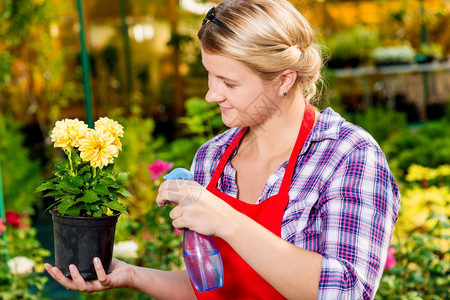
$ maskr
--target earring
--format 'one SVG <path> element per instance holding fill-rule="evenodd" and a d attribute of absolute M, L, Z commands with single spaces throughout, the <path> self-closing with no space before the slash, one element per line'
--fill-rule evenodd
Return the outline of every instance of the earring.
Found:
<path fill-rule="evenodd" d="M 287 91 L 283 92 L 283 96 L 286 97 L 287 97 L 287 92 L 285 92 Z"/>

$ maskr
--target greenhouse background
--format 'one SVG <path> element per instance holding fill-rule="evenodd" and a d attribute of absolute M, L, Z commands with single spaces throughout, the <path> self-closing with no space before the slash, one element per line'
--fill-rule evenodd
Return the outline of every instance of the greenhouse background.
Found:
<path fill-rule="evenodd" d="M 165 269 L 183 269 L 180 232 L 173 229 L 168 214 L 171 208 L 158 209 L 154 200 L 166 165 L 188 168 L 197 148 L 223 129 L 219 108 L 204 101 L 208 79 L 200 60 L 200 52 L 196 35 L 205 14 L 217 1 L 185 0 L 70 0 L 0 0 L 0 218 L 0 299 L 146 299 L 143 294 L 121 289 L 92 294 L 68 291 L 48 276 L 42 262 L 54 263 L 51 216 L 45 210 L 52 200 L 34 192 L 39 183 L 51 176 L 53 165 L 62 155 L 52 147 L 49 134 L 56 121 L 66 118 L 77 118 L 90 124 L 104 115 L 117 120 L 125 127 L 122 153 L 114 164 L 118 169 L 129 173 L 128 188 L 133 196 L 125 200 L 129 213 L 120 216 L 115 243 L 128 242 L 131 248 L 116 255 L 130 263 Z M 450 282 L 449 227 L 450 204 L 450 2 L 446 0 L 305 0 L 291 2 L 305 15 L 316 31 L 326 59 L 323 73 L 326 85 L 321 86 L 320 109 L 330 106 L 348 120 L 371 132 L 385 153 L 402 193 L 401 211 L 395 228 L 388 260 L 376 299 L 448 299 Z M 31 267 L 23 272 L 12 271 L 9 262 L 17 258 L 27 259 Z"/>

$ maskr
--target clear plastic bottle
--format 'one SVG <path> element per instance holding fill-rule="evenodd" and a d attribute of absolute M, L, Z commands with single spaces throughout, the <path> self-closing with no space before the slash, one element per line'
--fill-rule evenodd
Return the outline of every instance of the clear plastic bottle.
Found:
<path fill-rule="evenodd" d="M 204 235 L 188 229 L 184 229 L 183 238 L 183 255 L 186 267 L 191 281 L 199 292 L 204 292 L 223 286 L 223 266 L 221 257 L 218 249 L 212 237 Z M 164 177 L 165 180 L 170 179 L 177 179 L 192 180 L 193 176 L 189 171 L 183 168 L 176 168 Z"/>
<path fill-rule="evenodd" d="M 197 290 L 200 292 L 206 291 L 221 287 L 223 284 L 223 267 L 221 257 L 217 247 L 211 236 L 203 235 L 188 229 L 184 229 L 183 244 L 183 255 L 186 267 L 190 278 Z"/>

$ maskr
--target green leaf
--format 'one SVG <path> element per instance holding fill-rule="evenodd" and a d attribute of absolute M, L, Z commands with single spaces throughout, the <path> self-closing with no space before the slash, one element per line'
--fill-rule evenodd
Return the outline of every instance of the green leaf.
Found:
<path fill-rule="evenodd" d="M 115 181 L 113 179 L 106 177 L 101 179 L 100 179 L 99 183 L 109 187 L 114 187 L 115 185 Z"/>
<path fill-rule="evenodd" d="M 89 172 L 87 173 L 85 174 L 89 174 L 91 175 L 90 171 L 91 169 L 90 165 L 84 165 L 78 172 L 79 175 L 84 174 L 82 173 Z"/>
<path fill-rule="evenodd" d="M 66 161 L 63 161 L 55 163 L 54 167 L 55 171 L 70 170 L 70 166 L 68 162 Z"/>
<path fill-rule="evenodd" d="M 110 194 L 110 192 L 107 188 L 107 187 L 101 184 L 96 184 L 98 185 L 94 185 L 93 190 L 93 191 L 99 195 L 106 195 Z"/>
<path fill-rule="evenodd" d="M 54 173 L 56 177 L 61 178 L 63 177 L 70 176 L 70 170 L 60 170 L 62 171 L 57 171 Z"/>
<path fill-rule="evenodd" d="M 106 166 L 103 170 L 104 173 L 111 173 L 113 171 L 114 165 L 115 164 L 110 164 Z"/>
<path fill-rule="evenodd" d="M 87 211 L 95 211 L 93 212 L 100 210 L 100 208 L 97 203 L 83 203 L 83 209 L 85 209 Z"/>
<path fill-rule="evenodd" d="M 76 150 L 72 150 L 71 153 L 71 159 L 73 163 L 77 164 L 81 164 L 82 162 L 82 161 Z"/>
<path fill-rule="evenodd" d="M 45 182 L 41 184 L 36 188 L 35 192 L 41 192 L 47 190 L 54 190 L 58 189 L 58 185 L 56 185 L 50 182 Z"/>
<path fill-rule="evenodd" d="M 112 193 L 108 195 L 111 200 L 116 201 L 119 199 L 118 195 L 116 193 Z"/>
<path fill-rule="evenodd" d="M 88 183 L 91 179 L 92 178 L 92 174 L 90 172 L 88 173 L 87 173 L 83 175 L 84 181 L 84 183 Z"/>
<path fill-rule="evenodd" d="M 66 214 L 68 212 L 66 212 L 69 207 L 75 204 L 74 200 L 72 198 L 66 197 L 61 202 L 58 207 L 60 213 L 62 214 Z"/>
<path fill-rule="evenodd" d="M 55 202 L 53 203 L 48 207 L 47 208 L 45 211 L 46 212 L 50 210 L 55 206 L 58 205 L 58 202 Z"/>
<path fill-rule="evenodd" d="M 93 203 L 99 200 L 99 198 L 96 193 L 92 190 L 87 190 L 89 191 L 86 191 L 85 195 L 83 195 L 80 199 L 82 202 L 87 203 Z"/>
<path fill-rule="evenodd" d="M 81 189 L 80 189 L 72 183 L 69 179 L 65 178 L 64 178 L 58 186 L 66 192 L 73 194 L 78 194 L 82 192 Z"/>
<path fill-rule="evenodd" d="M 119 189 L 116 191 L 122 195 L 122 196 L 126 197 L 130 197 L 132 196 L 126 188 L 123 187 Z"/>
<path fill-rule="evenodd" d="M 119 202 L 113 201 L 109 201 L 111 202 L 106 203 L 106 207 L 107 206 L 112 210 L 113 210 L 117 211 L 122 212 L 126 211 L 126 209 L 124 205 Z"/>
<path fill-rule="evenodd" d="M 128 177 L 128 173 L 126 172 L 118 172 L 117 174 L 116 172 L 117 182 L 120 186 L 121 186 L 125 185 L 127 181 Z"/>
<path fill-rule="evenodd" d="M 80 215 L 81 207 L 77 205 L 75 205 L 73 206 L 68 208 L 65 212 L 65 214 L 72 216 L 78 216 Z"/>
<path fill-rule="evenodd" d="M 102 210 L 98 210 L 94 212 L 93 215 L 95 217 L 101 217 L 103 213 Z"/>
<path fill-rule="evenodd" d="M 73 176 L 69 177 L 70 182 L 74 184 L 75 186 L 80 187 L 84 185 L 84 178 L 80 176 L 76 176 L 72 177 Z"/>
<path fill-rule="evenodd" d="M 65 195 L 62 191 L 58 190 L 54 190 L 54 191 L 49 192 L 44 195 L 44 197 L 52 197 L 56 199 L 56 200 L 61 198 Z"/>

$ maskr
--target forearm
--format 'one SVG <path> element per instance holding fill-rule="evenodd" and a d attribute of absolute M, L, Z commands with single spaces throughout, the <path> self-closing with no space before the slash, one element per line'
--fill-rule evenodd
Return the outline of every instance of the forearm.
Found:
<path fill-rule="evenodd" d="M 134 266 L 132 270 L 134 273 L 132 277 L 134 279 L 130 284 L 129 288 L 150 296 L 156 299 L 197 299 L 190 283 L 188 275 L 186 271 L 166 271 Z"/>
<path fill-rule="evenodd" d="M 233 221 L 221 235 L 224 240 L 260 275 L 271 285 L 284 296 L 289 299 L 317 299 L 318 290 L 321 271 L 322 255 L 300 248 L 285 241 L 251 219 L 244 215 L 236 212 L 233 217 Z"/>

